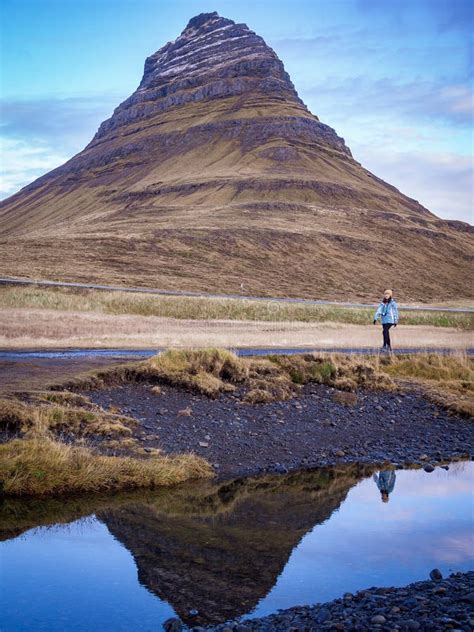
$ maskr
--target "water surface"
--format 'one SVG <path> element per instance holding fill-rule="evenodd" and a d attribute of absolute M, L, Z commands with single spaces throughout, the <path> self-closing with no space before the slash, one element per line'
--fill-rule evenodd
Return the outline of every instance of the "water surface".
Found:
<path fill-rule="evenodd" d="M 397 586 L 427 578 L 430 570 L 437 566 L 444 574 L 474 567 L 472 482 L 474 477 L 473 463 L 452 464 L 449 471 L 438 469 L 430 475 L 422 470 L 398 471 L 386 503 L 381 497 L 387 482 L 376 484 L 368 468 L 349 467 L 217 484 L 210 482 L 158 493 L 37 503 L 6 500 L 0 507 L 1 602 L 0 629 L 5 632 L 33 630 L 53 632 L 68 630 L 86 631 L 159 630 L 164 620 L 177 614 L 190 625 L 214 623 L 245 615 L 263 616 L 281 608 L 330 600 L 343 593 L 373 586 Z"/>

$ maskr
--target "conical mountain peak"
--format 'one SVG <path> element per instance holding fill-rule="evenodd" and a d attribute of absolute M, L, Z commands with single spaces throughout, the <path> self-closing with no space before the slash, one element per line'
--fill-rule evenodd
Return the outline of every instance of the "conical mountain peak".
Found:
<path fill-rule="evenodd" d="M 0 218 L 7 241 L 24 239 L 22 262 L 14 250 L 0 244 L 4 274 L 71 280 L 88 280 L 103 283 L 237 293 L 243 282 L 249 294 L 317 296 L 327 298 L 368 297 L 381 284 L 403 288 L 401 294 L 414 300 L 464 295 L 470 279 L 463 263 L 473 248 L 467 228 L 441 221 L 417 203 L 364 169 L 352 156 L 343 139 L 305 107 L 276 53 L 245 24 L 239 24 L 214 12 L 194 16 L 180 35 L 146 59 L 143 76 L 136 91 L 118 107 L 83 151 L 0 204 Z M 427 280 L 416 272 L 431 265 L 434 251 L 439 262 L 437 277 Z M 387 247 L 396 237 L 397 249 L 390 249 L 390 269 L 386 267 Z M 69 255 L 58 262 L 58 253 L 67 251 Z M 406 265 L 415 252 L 416 265 Z"/>
<path fill-rule="evenodd" d="M 143 77 L 136 92 L 117 108 L 111 118 L 103 123 L 95 139 L 100 139 L 109 131 L 138 119 L 147 118 L 156 113 L 188 103 L 212 99 L 230 98 L 245 95 L 259 97 L 262 104 L 269 100 L 292 103 L 296 108 L 306 110 L 281 62 L 273 50 L 245 24 L 238 24 L 213 12 L 201 14 L 192 19 L 178 38 L 168 43 L 146 59 Z"/>
<path fill-rule="evenodd" d="M 209 13 L 202 13 L 190 19 L 182 34 L 188 33 L 202 29 L 204 27 L 211 27 L 214 29 L 222 27 L 227 25 L 236 24 L 232 20 L 225 18 L 221 17 L 216 11 Z"/>

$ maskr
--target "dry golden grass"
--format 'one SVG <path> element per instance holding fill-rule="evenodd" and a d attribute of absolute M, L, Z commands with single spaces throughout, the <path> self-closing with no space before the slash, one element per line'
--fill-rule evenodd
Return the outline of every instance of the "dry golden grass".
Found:
<path fill-rule="evenodd" d="M 184 320 L 232 320 L 270 322 L 335 322 L 349 324 L 366 325 L 372 323 L 373 309 L 350 308 L 334 306 L 286 303 L 281 301 L 258 301 L 247 299 L 227 299 L 157 296 L 143 293 L 116 292 L 70 288 L 51 288 L 36 286 L 2 286 L 0 290 L 0 308 L 5 309 L 38 309 L 62 311 L 93 312 L 116 315 L 124 315 L 151 316 Z M 402 312 L 402 321 L 404 325 L 428 325 L 436 327 L 451 327 L 468 331 L 474 330 L 474 316 L 469 314 L 442 312 L 419 311 L 421 312 Z"/>
<path fill-rule="evenodd" d="M 252 357 L 239 357 L 228 351 L 216 349 L 196 350 L 170 350 L 144 361 L 116 367 L 62 385 L 72 390 L 88 388 L 99 388 L 107 384 L 115 384 L 131 381 L 147 381 L 153 384 L 167 384 L 184 388 L 216 398 L 220 393 L 233 390 L 240 384 L 244 393 L 243 400 L 251 404 L 289 399 L 297 394 L 300 386 L 309 383 L 327 384 L 341 391 L 353 392 L 360 388 L 386 390 L 405 388 L 410 384 L 418 386 L 439 404 L 463 415 L 473 414 L 473 359 L 465 354 L 423 354 L 404 356 L 359 356 L 355 355 L 306 353 L 291 355 L 275 355 L 264 358 Z"/>
<path fill-rule="evenodd" d="M 392 391 L 398 388 L 405 388 L 407 383 L 420 387 L 427 396 L 438 404 L 462 415 L 472 415 L 474 404 L 474 360 L 465 354 L 450 355 L 428 354 L 383 357 L 377 356 L 355 356 L 340 354 L 319 354 L 313 353 L 284 356 L 277 355 L 266 358 L 240 358 L 229 352 L 215 349 L 197 351 L 177 351 L 171 350 L 137 365 L 134 379 L 149 379 L 190 389 L 214 397 L 241 384 L 245 393 L 243 399 L 246 403 L 253 404 L 289 399 L 297 394 L 300 386 L 309 383 L 320 383 L 330 385 L 342 392 L 351 393 L 361 388 Z"/>
<path fill-rule="evenodd" d="M 469 417 L 474 417 L 474 359 L 466 354 L 459 353 L 450 355 L 428 354 L 413 356 L 394 356 L 380 364 L 381 369 L 387 374 L 396 379 L 401 379 L 418 386 L 422 389 L 425 396 L 438 405 L 458 414 Z"/>
<path fill-rule="evenodd" d="M 171 350 L 147 360 L 139 365 L 138 372 L 143 377 L 174 386 L 184 387 L 204 394 L 210 397 L 215 397 L 221 392 L 233 390 L 233 384 L 244 381 L 248 374 L 247 363 L 229 351 L 214 349 L 204 349 L 202 350 Z"/>
<path fill-rule="evenodd" d="M 382 372 L 377 361 L 360 357 L 311 353 L 291 355 L 276 355 L 265 358 L 251 357 L 239 357 L 230 351 L 217 349 L 169 350 L 144 361 L 114 367 L 68 383 L 63 386 L 73 390 L 95 388 L 132 381 L 147 382 L 181 387 L 214 398 L 221 393 L 232 391 L 239 385 L 245 390 L 244 400 L 248 403 L 261 403 L 292 398 L 297 393 L 300 386 L 311 382 L 331 385 L 346 391 L 358 388 L 393 389 L 394 384 L 390 377 Z"/>
<path fill-rule="evenodd" d="M 81 492 L 112 491 L 139 488 L 150 488 L 173 485 L 192 479 L 212 477 L 212 469 L 206 461 L 194 455 L 182 455 L 174 457 L 153 456 L 147 459 L 137 459 L 126 457 L 103 456 L 95 454 L 88 448 L 68 445 L 45 436 L 30 439 L 14 440 L 0 446 L 0 486 L 5 496 L 42 496 L 68 494 Z"/>
<path fill-rule="evenodd" d="M 0 428 L 29 435 L 34 435 L 52 432 L 56 434 L 67 433 L 77 437 L 96 436 L 131 436 L 133 427 L 138 424 L 135 419 L 121 415 L 110 413 L 96 406 L 88 405 L 88 399 L 73 393 L 60 392 L 33 395 L 31 403 L 22 402 L 14 398 L 8 398 L 0 399 Z"/>

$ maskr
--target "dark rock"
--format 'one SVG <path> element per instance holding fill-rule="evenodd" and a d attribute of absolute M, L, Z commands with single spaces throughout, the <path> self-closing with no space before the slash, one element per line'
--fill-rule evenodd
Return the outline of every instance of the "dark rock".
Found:
<path fill-rule="evenodd" d="M 443 578 L 441 571 L 437 568 L 434 569 L 429 573 L 431 580 L 436 581 L 441 581 Z"/>
<path fill-rule="evenodd" d="M 426 464 L 423 468 L 425 472 L 430 473 L 434 471 L 435 469 L 435 467 L 431 464 Z"/>
<path fill-rule="evenodd" d="M 327 609 L 329 608 L 322 607 L 319 611 L 316 617 L 317 624 L 318 623 L 324 623 L 330 620 L 331 619 L 331 615 L 329 610 Z"/>
<path fill-rule="evenodd" d="M 163 627 L 165 631 L 166 632 L 181 632 L 183 629 L 183 625 L 180 619 L 176 618 L 170 618 L 163 623 Z"/>

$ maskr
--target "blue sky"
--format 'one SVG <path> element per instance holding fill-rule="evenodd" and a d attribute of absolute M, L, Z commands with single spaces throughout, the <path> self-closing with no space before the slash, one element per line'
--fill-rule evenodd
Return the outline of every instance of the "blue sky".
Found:
<path fill-rule="evenodd" d="M 247 24 L 267 41 L 282 59 L 301 97 L 313 112 L 345 138 L 357 161 L 443 217 L 472 221 L 473 79 L 473 2 L 469 0 L 262 0 L 232 2 L 221 0 L 2 0 L 1 65 L 1 197 L 5 197 L 81 150 L 118 103 L 135 90 L 142 76 L 144 59 L 181 32 L 190 18 L 201 12 L 217 10 L 221 15 Z"/>

